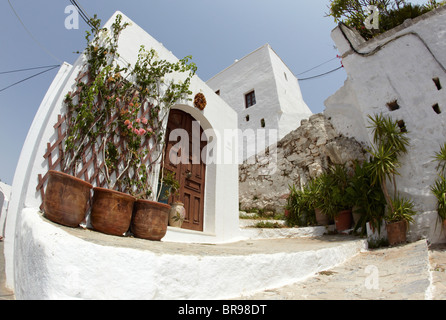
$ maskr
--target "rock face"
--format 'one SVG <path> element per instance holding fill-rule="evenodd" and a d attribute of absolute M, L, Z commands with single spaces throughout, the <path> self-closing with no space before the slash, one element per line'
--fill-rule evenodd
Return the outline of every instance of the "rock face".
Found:
<path fill-rule="evenodd" d="M 311 179 L 315 177 L 332 164 L 350 163 L 356 159 L 365 159 L 365 152 L 361 144 L 354 139 L 345 137 L 335 131 L 329 120 L 322 114 L 317 114 L 301 122 L 301 126 L 287 135 L 275 145 L 271 146 L 262 153 L 248 159 L 239 167 L 239 201 L 241 210 L 247 210 L 255 208 L 283 212 L 289 192 L 289 186 L 294 184 L 298 187 L 302 187 Z"/>

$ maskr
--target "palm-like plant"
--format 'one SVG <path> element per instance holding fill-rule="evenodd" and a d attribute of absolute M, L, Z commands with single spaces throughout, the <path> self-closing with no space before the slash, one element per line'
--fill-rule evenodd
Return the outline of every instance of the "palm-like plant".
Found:
<path fill-rule="evenodd" d="M 432 187 L 431 188 L 432 193 L 434 194 L 437 199 L 437 209 L 438 215 L 442 222 L 446 220 L 446 179 L 444 176 L 440 175 L 439 176 Z"/>
<path fill-rule="evenodd" d="M 387 203 L 391 211 L 394 212 L 394 206 L 387 188 L 387 180 L 392 181 L 394 186 L 394 193 L 396 196 L 396 185 L 395 176 L 399 174 L 398 169 L 401 164 L 399 160 L 400 156 L 408 152 L 409 143 L 408 132 L 400 129 L 397 121 L 393 121 L 389 116 L 385 116 L 382 114 L 378 114 L 373 117 L 369 115 L 371 126 L 373 137 L 373 144 L 372 148 L 368 150 L 372 157 L 370 163 L 370 168 L 373 177 L 372 182 L 380 184 L 384 194 Z"/>
<path fill-rule="evenodd" d="M 433 186 L 431 186 L 431 191 L 437 199 L 437 210 L 439 218 L 443 223 L 446 219 L 446 179 L 445 175 L 446 171 L 446 143 L 440 147 L 440 151 L 435 154 L 434 160 L 437 161 L 437 165 L 438 177 L 435 182 Z"/>

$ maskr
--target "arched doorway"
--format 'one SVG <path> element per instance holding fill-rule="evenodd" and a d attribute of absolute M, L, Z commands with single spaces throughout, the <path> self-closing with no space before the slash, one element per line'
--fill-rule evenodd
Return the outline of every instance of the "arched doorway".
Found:
<path fill-rule="evenodd" d="M 207 141 L 200 141 L 203 134 L 203 130 L 199 123 L 189 114 L 183 111 L 174 109 L 170 111 L 166 133 L 166 147 L 164 157 L 164 174 L 170 172 L 174 174 L 180 185 L 178 196 L 171 195 L 168 201 L 170 204 L 175 200 L 179 200 L 184 203 L 186 211 L 186 218 L 181 228 L 192 230 L 203 231 L 204 217 L 205 182 L 206 168 L 205 159 L 202 158 L 203 148 L 207 145 Z"/>

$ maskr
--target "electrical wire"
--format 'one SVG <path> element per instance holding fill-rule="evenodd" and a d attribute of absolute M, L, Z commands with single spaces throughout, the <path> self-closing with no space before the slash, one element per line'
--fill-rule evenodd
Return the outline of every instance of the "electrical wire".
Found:
<path fill-rule="evenodd" d="M 14 8 L 10 0 L 8 0 L 8 2 L 12 10 L 19 21 L 24 28 L 25 30 L 30 36 L 38 45 L 42 49 L 50 56 L 61 64 L 63 63 L 62 60 L 61 60 L 54 55 L 44 46 L 39 42 L 29 30 L 24 23 Z"/>
<path fill-rule="evenodd" d="M 335 57 L 316 66 L 303 72 L 297 74 L 297 76 L 304 74 L 315 69 L 332 61 L 337 59 L 339 58 Z"/>
<path fill-rule="evenodd" d="M 310 77 L 301 79 L 298 79 L 298 81 L 304 81 L 317 78 L 327 75 L 336 71 L 343 68 L 343 66 L 341 66 L 337 68 L 332 70 L 325 73 L 320 74 L 315 76 Z"/>
<path fill-rule="evenodd" d="M 0 75 L 13 73 L 27 71 L 39 69 L 43 69 L 55 67 L 60 66 L 58 65 L 53 65 L 49 66 L 44 66 L 36 67 L 21 69 L 14 70 L 8 71 L 4 71 L 0 72 Z"/>
<path fill-rule="evenodd" d="M 91 18 L 92 19 L 85 11 L 82 6 L 80 6 L 76 0 L 70 0 L 70 3 L 77 8 L 78 12 L 79 13 L 81 17 L 87 25 L 94 29 L 96 29 L 91 22 Z"/>
<path fill-rule="evenodd" d="M 48 69 L 33 75 L 24 79 L 14 83 L 4 88 L 0 89 L 0 92 L 2 92 L 14 86 L 24 82 L 28 80 L 43 74 L 52 70 L 58 67 L 60 67 L 60 65 L 56 65 L 58 66 L 54 66 Z"/>

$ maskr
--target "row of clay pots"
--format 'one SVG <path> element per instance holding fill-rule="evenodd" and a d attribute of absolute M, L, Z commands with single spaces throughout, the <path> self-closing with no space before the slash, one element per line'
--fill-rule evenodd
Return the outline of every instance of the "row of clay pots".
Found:
<path fill-rule="evenodd" d="M 90 221 L 94 229 L 100 232 L 111 235 L 122 236 L 130 229 L 136 238 L 160 241 L 166 235 L 170 208 L 170 205 L 144 200 L 139 200 L 127 194 L 112 190 L 101 188 L 93 188 L 91 184 L 67 174 L 56 171 L 50 171 L 44 199 L 44 209 L 45 217 L 56 223 L 71 227 L 77 227 L 85 218 L 90 198 L 90 190 L 93 189 L 94 193 L 92 203 Z"/>
<path fill-rule="evenodd" d="M 397 221 L 399 222 L 388 223 L 386 224 L 387 238 L 389 245 L 394 245 L 406 242 L 407 238 L 407 221 Z M 352 225 L 352 210 L 345 210 L 340 212 L 335 218 L 335 226 L 337 231 L 342 231 L 350 229 Z M 316 219 L 319 225 L 328 225 L 330 221 L 328 217 L 319 209 L 315 209 Z"/>

